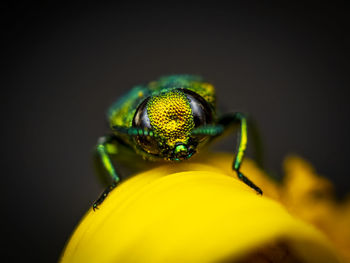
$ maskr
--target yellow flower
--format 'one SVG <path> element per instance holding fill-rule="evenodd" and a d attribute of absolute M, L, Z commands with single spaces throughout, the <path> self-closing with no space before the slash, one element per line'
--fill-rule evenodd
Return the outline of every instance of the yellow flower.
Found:
<path fill-rule="evenodd" d="M 215 153 L 209 154 L 204 158 L 182 163 L 165 165 L 139 174 L 122 183 L 112 192 L 95 213 L 90 209 L 73 234 L 61 257 L 61 263 L 76 262 L 261 262 L 336 262 L 348 259 L 346 248 L 350 243 L 348 225 L 345 221 L 350 218 L 349 205 L 347 205 L 347 215 L 342 212 L 344 208 L 324 197 L 316 203 L 310 199 L 309 191 L 313 192 L 319 179 L 323 182 L 321 190 L 328 188 L 328 183 L 316 176 L 309 166 L 295 156 L 286 160 L 287 176 L 284 185 L 279 185 L 272 181 L 249 159 L 244 162 L 242 170 L 252 180 L 264 190 L 264 196 L 258 195 L 251 189 L 237 179 L 235 173 L 231 169 L 232 155 Z M 317 204 L 314 212 L 310 211 Z"/>

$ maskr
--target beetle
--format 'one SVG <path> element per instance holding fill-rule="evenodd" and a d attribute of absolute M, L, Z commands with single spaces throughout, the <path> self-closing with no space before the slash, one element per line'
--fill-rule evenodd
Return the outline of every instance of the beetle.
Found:
<path fill-rule="evenodd" d="M 188 159 L 204 145 L 212 139 L 221 135 L 232 126 L 238 126 L 240 131 L 236 154 L 233 161 L 232 168 L 237 174 L 238 178 L 261 195 L 263 191 L 239 171 L 243 160 L 247 144 L 247 118 L 241 113 L 226 114 L 218 118 L 216 107 L 216 96 L 214 87 L 198 76 L 188 75 L 169 75 L 144 85 L 135 86 L 125 95 L 111 105 L 107 112 L 107 119 L 112 134 L 99 138 L 96 148 L 96 154 L 98 161 L 111 180 L 110 184 L 93 204 L 94 211 L 103 202 L 109 193 L 121 180 L 120 173 L 115 170 L 111 157 L 122 144 L 147 160 L 154 161 L 158 160 L 175 161 L 182 161 Z"/>

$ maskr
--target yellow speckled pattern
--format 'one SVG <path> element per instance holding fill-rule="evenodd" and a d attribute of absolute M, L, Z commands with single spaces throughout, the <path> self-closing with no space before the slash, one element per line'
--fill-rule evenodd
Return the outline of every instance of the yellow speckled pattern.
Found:
<path fill-rule="evenodd" d="M 177 141 L 178 142 L 186 143 L 188 136 L 194 127 L 194 124 L 192 112 L 189 102 L 185 94 L 177 90 L 175 90 L 165 93 L 161 93 L 160 95 L 152 97 L 148 103 L 147 108 L 148 115 L 152 126 L 156 134 L 165 140 L 165 142 L 168 146 L 173 147 Z"/>

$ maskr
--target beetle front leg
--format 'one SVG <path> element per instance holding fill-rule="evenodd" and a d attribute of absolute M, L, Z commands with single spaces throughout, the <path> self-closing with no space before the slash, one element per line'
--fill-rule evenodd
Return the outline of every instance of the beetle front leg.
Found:
<path fill-rule="evenodd" d="M 120 178 L 117 173 L 110 158 L 107 145 L 109 143 L 113 140 L 113 136 L 106 136 L 99 138 L 98 143 L 96 147 L 96 153 L 103 168 L 107 173 L 112 181 L 110 185 L 104 190 L 100 196 L 93 204 L 93 210 L 98 209 L 98 207 L 105 199 L 108 195 L 117 185 L 120 180 Z"/>
<path fill-rule="evenodd" d="M 243 174 L 240 171 L 240 167 L 242 163 L 247 145 L 248 138 L 247 125 L 247 120 L 243 114 L 239 113 L 235 113 L 235 114 L 226 115 L 222 117 L 219 121 L 219 124 L 223 125 L 225 130 L 226 129 L 233 125 L 237 125 L 238 124 L 240 128 L 240 132 L 238 138 L 239 138 L 237 146 L 237 153 L 234 159 L 232 167 L 237 173 L 238 178 L 250 187 L 254 189 L 257 193 L 262 195 L 262 190 Z"/>

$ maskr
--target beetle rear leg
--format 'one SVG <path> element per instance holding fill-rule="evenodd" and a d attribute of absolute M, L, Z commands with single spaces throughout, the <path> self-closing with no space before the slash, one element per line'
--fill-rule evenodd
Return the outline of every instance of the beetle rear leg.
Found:
<path fill-rule="evenodd" d="M 98 206 L 101 205 L 108 195 L 117 185 L 120 180 L 120 178 L 117 173 L 110 158 L 110 153 L 107 146 L 110 142 L 111 143 L 114 138 L 113 136 L 105 136 L 99 138 L 98 143 L 96 147 L 96 153 L 99 158 L 99 161 L 102 165 L 103 170 L 107 173 L 112 181 L 108 187 L 104 190 L 100 196 L 93 204 L 93 210 L 98 209 Z"/>

